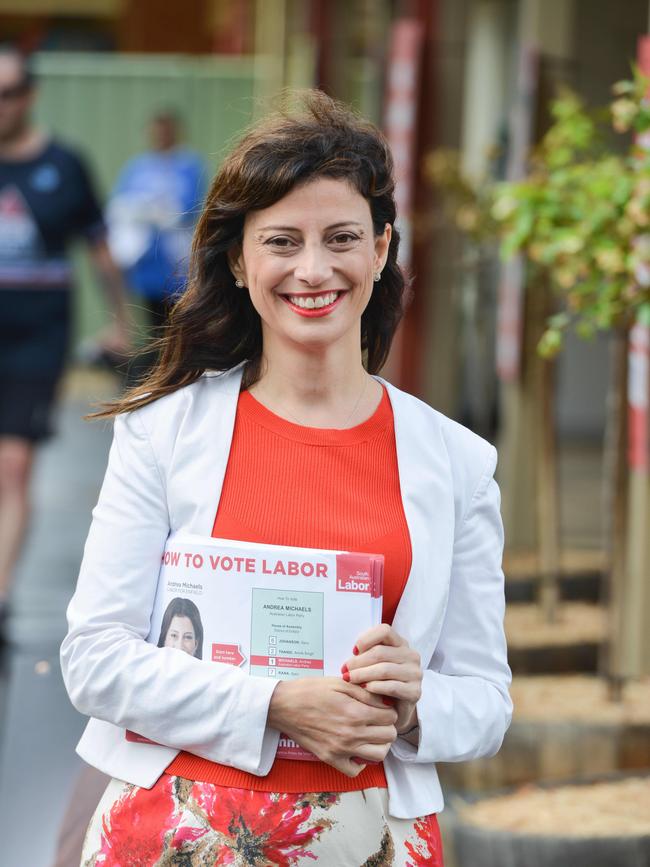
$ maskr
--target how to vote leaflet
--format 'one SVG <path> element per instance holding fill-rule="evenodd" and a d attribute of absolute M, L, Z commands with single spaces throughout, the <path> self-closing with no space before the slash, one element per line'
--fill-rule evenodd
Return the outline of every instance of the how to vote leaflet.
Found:
<path fill-rule="evenodd" d="M 236 665 L 249 675 L 282 679 L 305 677 L 340 676 L 341 665 L 349 656 L 359 634 L 381 621 L 384 559 L 382 555 L 287 546 L 268 545 L 184 534 L 169 537 L 162 560 L 148 641 L 163 647 L 173 647 L 208 661 Z M 282 758 L 311 759 L 315 758 L 283 734 L 277 753 Z M 128 740 L 149 742 L 136 733 L 127 732 Z"/>

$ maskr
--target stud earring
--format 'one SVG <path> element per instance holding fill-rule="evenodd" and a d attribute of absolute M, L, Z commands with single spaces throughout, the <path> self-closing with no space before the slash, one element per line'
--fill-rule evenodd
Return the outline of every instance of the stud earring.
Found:
<path fill-rule="evenodd" d="M 374 280 L 375 282 L 379 282 L 381 278 L 381 272 L 377 272 L 374 276 Z"/>
<path fill-rule="evenodd" d="M 238 278 L 238 279 L 235 280 L 235 285 L 239 288 L 244 288 L 244 284 L 242 280 Z"/>

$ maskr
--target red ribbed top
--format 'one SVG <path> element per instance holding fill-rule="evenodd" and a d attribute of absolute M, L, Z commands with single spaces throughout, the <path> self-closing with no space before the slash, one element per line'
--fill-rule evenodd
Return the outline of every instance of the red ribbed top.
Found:
<path fill-rule="evenodd" d="M 245 390 L 239 397 L 232 443 L 212 536 L 261 543 L 334 549 L 384 554 L 385 560 L 383 621 L 391 623 L 411 567 L 411 544 L 401 498 L 392 410 L 386 388 L 374 415 L 357 426 L 343 430 L 306 427 L 290 422 L 270 411 Z M 273 792 L 351 791 L 374 786 L 386 787 L 383 765 L 369 765 L 353 780 L 325 763 L 276 759 L 270 772 L 264 778 L 182 752 L 168 766 L 167 773 L 219 785 Z"/>

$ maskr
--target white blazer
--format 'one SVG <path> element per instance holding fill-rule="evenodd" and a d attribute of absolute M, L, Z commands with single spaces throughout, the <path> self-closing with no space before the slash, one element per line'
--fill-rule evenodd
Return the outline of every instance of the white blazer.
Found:
<path fill-rule="evenodd" d="M 110 776 L 150 788 L 180 749 L 259 775 L 270 772 L 280 732 L 266 726 L 268 707 L 276 681 L 253 677 L 230 665 L 205 661 L 146 642 L 162 552 L 169 532 L 182 531 L 210 536 L 227 464 L 242 373 L 241 365 L 225 373 L 207 372 L 198 381 L 137 410 L 116 417 L 107 470 L 86 543 L 77 588 L 67 610 L 69 630 L 60 650 L 63 675 L 73 706 L 91 718 L 76 750 L 84 760 Z M 443 810 L 444 802 L 434 762 L 456 762 L 496 754 L 511 720 L 510 673 L 503 625 L 504 610 L 503 541 L 499 488 L 493 477 L 498 453 L 491 443 L 377 376 L 387 389 L 394 413 L 399 478 L 412 549 L 412 567 L 392 625 L 421 655 L 424 676 L 418 710 L 421 737 L 418 748 L 398 737 L 385 760 L 391 816 L 409 818 Z M 132 729 L 164 746 L 127 742 L 123 729 Z"/>

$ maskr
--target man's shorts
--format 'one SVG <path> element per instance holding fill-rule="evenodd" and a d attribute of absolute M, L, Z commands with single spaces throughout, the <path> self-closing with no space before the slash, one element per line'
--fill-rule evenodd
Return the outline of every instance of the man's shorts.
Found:
<path fill-rule="evenodd" d="M 0 380 L 0 436 L 14 436 L 34 442 L 45 440 L 53 433 L 52 414 L 57 392 L 58 382 L 58 380 L 40 380 L 32 381 Z"/>
<path fill-rule="evenodd" d="M 46 439 L 52 434 L 52 411 L 59 382 L 63 372 L 70 327 L 71 313 L 70 293 L 66 291 L 33 289 L 28 291 L 0 291 L 0 436 L 15 436 L 35 442 Z"/>

